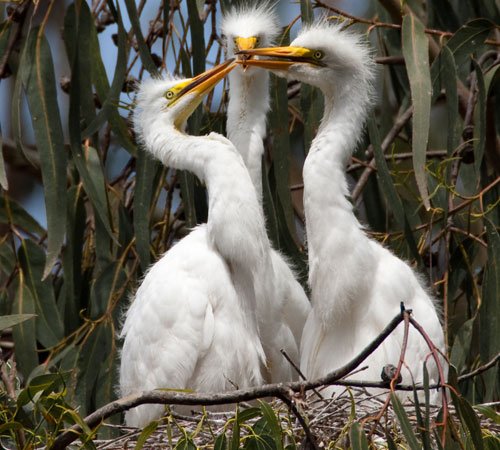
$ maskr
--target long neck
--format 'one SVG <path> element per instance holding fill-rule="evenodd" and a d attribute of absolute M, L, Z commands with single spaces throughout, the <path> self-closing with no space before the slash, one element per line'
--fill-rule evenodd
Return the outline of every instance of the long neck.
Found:
<path fill-rule="evenodd" d="M 325 320 L 330 320 L 331 311 L 335 311 L 336 317 L 343 317 L 342 313 L 348 314 L 352 307 L 349 303 L 350 298 L 354 298 L 353 292 L 360 289 L 361 280 L 370 269 L 371 252 L 368 239 L 353 212 L 352 204 L 346 197 L 348 193 L 345 166 L 348 159 L 355 147 L 360 135 L 368 106 L 367 100 L 368 92 L 360 88 L 347 91 L 324 91 L 325 99 L 325 112 L 318 133 L 313 142 L 305 162 L 303 171 L 304 185 L 304 201 L 310 271 L 309 280 L 312 290 L 312 300 L 315 307 Z"/>
<path fill-rule="evenodd" d="M 163 122 L 161 115 L 149 122 L 143 134 L 146 138 L 145 148 L 169 167 L 190 171 L 206 184 L 209 199 L 207 225 L 210 241 L 218 252 L 232 265 L 240 265 L 251 271 L 257 268 L 269 244 L 265 228 L 263 215 L 250 177 L 241 157 L 230 142 L 222 136 L 214 133 L 207 136 L 189 136 L 179 131 L 171 125 Z"/>
<path fill-rule="evenodd" d="M 262 211 L 249 175 L 241 157 L 230 142 L 222 136 L 212 133 L 207 136 L 189 136 L 166 124 L 158 117 L 147 124 L 148 130 L 144 130 L 145 148 L 169 167 L 191 171 L 207 185 L 209 206 L 207 225 L 209 245 L 222 256 L 228 265 L 241 307 L 247 319 L 247 326 L 259 333 L 256 315 L 257 303 L 255 296 L 254 285 L 269 246 Z"/>
<path fill-rule="evenodd" d="M 227 131 L 228 137 L 233 143 L 242 157 L 249 172 L 260 202 L 262 197 L 262 178 L 261 169 L 264 146 L 263 142 L 266 132 L 266 115 L 269 109 L 269 76 L 265 71 L 249 68 L 247 73 L 242 73 L 243 68 L 238 68 L 229 74 L 230 87 L 228 108 Z"/>

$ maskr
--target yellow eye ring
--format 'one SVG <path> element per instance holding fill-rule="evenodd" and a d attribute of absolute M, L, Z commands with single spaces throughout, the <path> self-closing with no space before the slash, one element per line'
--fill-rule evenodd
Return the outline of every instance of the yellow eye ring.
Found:
<path fill-rule="evenodd" d="M 167 99 L 173 99 L 175 95 L 173 91 L 170 90 L 165 93 L 166 100 Z"/>
<path fill-rule="evenodd" d="M 317 50 L 315 51 L 314 51 L 313 55 L 312 55 L 314 59 L 319 60 L 323 58 L 324 57 L 324 53 L 322 51 L 318 50 Z"/>

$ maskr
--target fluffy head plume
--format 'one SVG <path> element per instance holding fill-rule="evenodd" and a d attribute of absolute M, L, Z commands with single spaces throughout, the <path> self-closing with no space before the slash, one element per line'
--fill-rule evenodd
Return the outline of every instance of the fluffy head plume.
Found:
<path fill-rule="evenodd" d="M 275 3 L 270 1 L 264 1 L 259 3 L 247 2 L 242 2 L 234 6 L 229 10 L 224 13 L 221 25 L 221 31 L 225 38 L 227 44 L 228 52 L 232 54 L 233 48 L 233 39 L 236 37 L 259 37 L 260 40 L 259 47 L 271 46 L 279 34 L 281 30 L 275 8 Z"/>

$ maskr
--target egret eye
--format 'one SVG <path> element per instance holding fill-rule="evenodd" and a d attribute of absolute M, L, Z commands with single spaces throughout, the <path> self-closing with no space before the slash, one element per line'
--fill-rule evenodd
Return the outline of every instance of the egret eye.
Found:
<path fill-rule="evenodd" d="M 233 40 L 234 45 L 237 47 L 238 47 L 238 38 L 236 37 L 234 37 Z"/>
<path fill-rule="evenodd" d="M 165 95 L 166 99 L 170 99 L 169 100 L 174 98 L 175 94 L 173 91 L 169 90 L 165 93 Z"/>
<path fill-rule="evenodd" d="M 255 47 L 259 47 L 260 46 L 261 38 L 257 36 L 255 39 Z"/>
<path fill-rule="evenodd" d="M 319 60 L 323 58 L 324 57 L 324 53 L 320 50 L 315 50 L 317 51 L 314 51 L 313 55 L 312 55 L 314 59 Z"/>

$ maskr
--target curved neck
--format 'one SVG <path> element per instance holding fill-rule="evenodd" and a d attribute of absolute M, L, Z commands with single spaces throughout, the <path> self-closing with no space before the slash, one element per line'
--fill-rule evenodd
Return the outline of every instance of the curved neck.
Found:
<path fill-rule="evenodd" d="M 264 146 L 263 141 L 266 134 L 266 116 L 269 109 L 269 75 L 264 71 L 249 67 L 249 73 L 241 74 L 242 68 L 238 68 L 229 74 L 230 89 L 227 116 L 227 134 L 241 155 L 249 172 L 260 202 L 262 198 L 262 156 L 264 152 Z"/>
<path fill-rule="evenodd" d="M 205 136 L 188 136 L 164 121 L 160 115 L 147 123 L 143 134 L 146 138 L 144 143 L 147 150 L 169 167 L 193 172 L 207 186 L 208 196 L 208 218 L 207 222 L 208 238 L 213 246 L 229 264 L 255 273 L 259 268 L 264 253 L 269 245 L 262 212 L 251 180 L 240 156 L 229 141 L 222 136 L 215 133 Z"/>
<path fill-rule="evenodd" d="M 303 173 L 304 185 L 304 202 L 309 262 L 309 281 L 312 288 L 312 301 L 320 308 L 324 307 L 323 315 L 327 321 L 330 311 L 335 311 L 338 319 L 344 310 L 347 314 L 352 307 L 349 303 L 349 293 L 355 284 L 363 283 L 355 274 L 361 271 L 370 271 L 370 252 L 368 239 L 354 214 L 352 205 L 347 198 L 348 190 L 345 168 L 346 163 L 358 142 L 369 105 L 368 87 L 346 90 L 344 85 L 344 91 L 324 90 L 325 102 L 325 112 L 316 137 L 313 141 L 304 165 Z"/>

